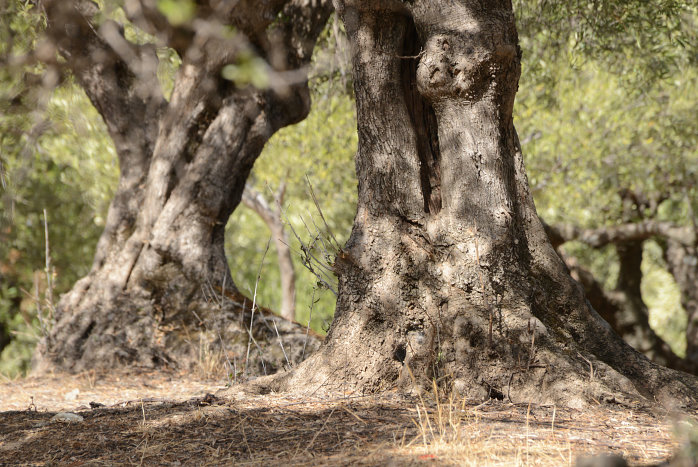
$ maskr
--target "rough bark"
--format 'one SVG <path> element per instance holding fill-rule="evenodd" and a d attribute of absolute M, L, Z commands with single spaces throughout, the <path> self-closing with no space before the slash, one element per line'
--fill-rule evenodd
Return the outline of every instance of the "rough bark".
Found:
<path fill-rule="evenodd" d="M 334 265 L 339 278 L 339 293 L 335 317 L 322 349 L 294 371 L 261 383 L 276 389 L 304 387 L 311 391 L 348 389 L 368 392 L 394 387 L 430 386 L 432 380 L 467 397 L 562 403 L 578 407 L 588 401 L 665 397 L 683 404 L 695 404 L 698 384 L 692 376 L 660 367 L 624 343 L 590 306 L 550 243 L 534 207 L 511 114 L 520 71 L 520 52 L 510 1 L 417 0 L 410 2 L 342 0 L 335 2 L 352 45 L 359 142 L 356 164 L 359 183 L 357 213 L 350 238 Z"/>
<path fill-rule="evenodd" d="M 252 2 L 241 2 L 234 9 L 228 4 L 198 5 L 196 22 L 178 27 L 170 26 L 152 1 L 128 2 L 127 14 L 134 18 L 140 12 L 140 24 L 153 30 L 181 55 L 182 61 L 169 102 L 164 100 L 156 78 L 157 61 L 153 45 L 137 46 L 127 41 L 116 24 L 108 21 L 98 28 L 90 22 L 97 9 L 92 2 L 41 1 L 47 16 L 49 35 L 105 121 L 119 158 L 121 175 L 90 274 L 78 282 L 60 301 L 53 330 L 38 348 L 36 371 L 53 366 L 74 371 L 136 364 L 149 367 L 162 364 L 183 365 L 187 357 L 197 358 L 196 334 L 247 347 L 257 325 L 249 321 L 251 301 L 242 296 L 233 285 L 224 252 L 224 229 L 229 216 L 239 203 L 249 173 L 264 144 L 276 130 L 305 118 L 310 104 L 306 70 L 315 42 L 332 10 L 328 2 L 311 0 L 265 1 L 263 9 Z M 221 77 L 224 65 L 234 63 L 240 50 L 251 48 L 268 62 L 273 85 L 267 89 L 239 86 Z M 303 330 L 277 319 L 278 332 L 298 341 L 290 357 L 298 360 L 303 343 Z M 263 361 L 280 346 L 273 340 L 276 330 L 263 319 L 269 350 L 254 343 Z M 241 32 L 237 35 L 219 34 L 225 25 L 233 25 Z"/>
<path fill-rule="evenodd" d="M 289 240 L 281 215 L 280 208 L 271 208 L 262 195 L 248 185 L 243 193 L 242 202 L 249 208 L 259 215 L 268 227 L 274 240 L 277 253 L 277 258 L 280 274 L 281 290 L 282 294 L 280 311 L 280 315 L 290 321 L 295 321 L 295 269 L 293 264 Z M 284 184 L 276 195 L 278 206 L 282 203 L 285 190 Z"/>

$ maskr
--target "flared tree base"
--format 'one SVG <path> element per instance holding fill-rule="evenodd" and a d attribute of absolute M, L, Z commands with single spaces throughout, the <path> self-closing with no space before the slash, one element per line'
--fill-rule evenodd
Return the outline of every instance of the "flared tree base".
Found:
<path fill-rule="evenodd" d="M 374 393 L 393 388 L 406 392 L 432 390 L 434 382 L 443 391 L 477 401 L 491 398 L 520 403 L 556 404 L 575 407 L 604 402 L 627 403 L 659 403 L 679 407 L 694 407 L 698 401 L 698 383 L 695 377 L 656 365 L 624 342 L 588 304 L 578 283 L 574 282 L 552 247 L 539 249 L 537 256 L 518 263 L 514 252 L 496 267 L 474 233 L 442 236 L 441 241 L 427 240 L 426 228 L 392 218 L 390 230 L 374 228 L 386 220 L 365 220 L 364 231 L 374 232 L 369 241 L 350 241 L 340 264 L 340 295 L 335 320 L 326 340 L 318 352 L 294 370 L 256 383 L 262 390 L 345 393 Z M 489 245 L 489 251 L 502 259 L 505 246 Z M 532 240 L 537 234 L 535 228 L 527 234 Z M 354 239 L 369 239 L 355 231 Z"/>
<path fill-rule="evenodd" d="M 107 281 L 99 281 L 100 272 L 83 278 L 61 301 L 59 308 L 62 312 L 48 336 L 43 339 L 35 354 L 33 372 L 59 371 L 78 372 L 89 370 L 111 370 L 115 368 L 169 368 L 188 370 L 219 368 L 236 377 L 269 375 L 297 364 L 319 346 L 320 338 L 302 326 L 273 314 L 270 310 L 257 307 L 252 311 L 253 300 L 234 290 L 225 290 L 206 281 L 196 282 L 181 276 L 156 283 L 149 283 L 147 287 L 131 284 L 124 292 L 115 292 Z"/>

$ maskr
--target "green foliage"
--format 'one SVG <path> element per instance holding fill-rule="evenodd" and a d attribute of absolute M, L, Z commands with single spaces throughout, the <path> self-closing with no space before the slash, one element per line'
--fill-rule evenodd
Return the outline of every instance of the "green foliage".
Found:
<path fill-rule="evenodd" d="M 516 122 L 528 160 L 529 174 L 540 212 L 549 222 L 557 222 L 568 218 L 570 211 L 574 212 L 579 224 L 586 227 L 619 222 L 622 209 L 619 191 L 625 188 L 661 198 L 667 196 L 676 203 L 686 202 L 681 187 L 692 188 L 698 165 L 697 134 L 698 124 L 689 109 L 693 95 L 698 91 L 698 73 L 693 69 L 673 81 L 647 90 L 645 94 L 634 97 L 626 92 L 617 77 L 589 63 L 575 71 L 563 65 L 559 67 L 556 104 L 541 107 L 534 88 L 522 84 L 516 109 Z M 666 216 L 680 222 L 680 217 L 665 211 Z M 561 199 L 565 201 L 565 207 L 555 204 Z"/>
<path fill-rule="evenodd" d="M 30 143 L 25 135 L 15 146 L 3 144 L 3 148 L 15 148 L 6 153 L 7 185 L 2 194 L 2 226 L 0 230 L 0 276 L 2 280 L 0 291 L 0 327 L 4 327 L 17 336 L 12 345 L 2 351 L 0 372 L 12 373 L 27 367 L 32 347 L 38 337 L 37 300 L 42 307 L 47 307 L 46 298 L 44 209 L 47 213 L 54 297 L 68 290 L 76 280 L 88 272 L 95 246 L 104 223 L 106 212 L 118 175 L 113 149 L 101 119 L 80 90 L 70 85 L 57 91 L 47 107 L 46 120 L 42 122 L 42 132 Z M 30 123 L 21 119 L 0 117 L 1 134 L 7 138 L 22 127 L 12 126 Z M 34 292 L 39 287 L 39 296 Z"/>
<path fill-rule="evenodd" d="M 529 177 L 539 214 L 550 224 L 568 223 L 588 228 L 608 226 L 650 218 L 686 226 L 690 221 L 689 212 L 698 208 L 698 120 L 695 115 L 695 97 L 698 93 L 698 65 L 695 53 L 695 7 L 672 1 L 639 5 L 633 1 L 572 5 L 520 0 L 521 33 L 524 52 L 523 72 L 515 109 L 515 123 L 521 139 Z M 667 272 L 656 246 L 646 245 L 643 266 L 643 296 L 650 309 L 651 321 L 657 331 L 681 354 L 684 344 L 685 320 L 674 281 Z M 598 251 L 574 242 L 564 246 L 567 253 L 577 257 L 607 289 L 614 289 L 618 271 L 617 259 L 612 246 Z M 640 193 L 652 201 L 654 207 L 629 212 L 621 197 L 622 189 Z M 613 13 L 609 16 L 584 15 L 582 9 L 600 8 Z"/>
<path fill-rule="evenodd" d="M 515 0 L 514 6 L 521 43 L 529 68 L 524 72 L 531 76 L 549 79 L 553 76 L 547 65 L 574 53 L 576 63 L 586 60 L 592 60 L 628 82 L 634 88 L 639 89 L 652 82 L 672 77 L 686 66 L 695 66 L 698 58 L 695 52 L 698 47 L 698 31 L 696 24 L 698 6 L 694 0 L 661 0 L 649 2 L 644 0 L 604 0 L 589 2 L 552 2 L 545 0 Z"/>
<path fill-rule="evenodd" d="M 157 0 L 157 6 L 160 11 L 172 25 L 177 26 L 183 25 L 188 23 L 196 16 L 196 3 L 191 0 Z"/>
<path fill-rule="evenodd" d="M 644 243 L 642 270 L 643 274 L 642 287 L 642 295 L 649 309 L 650 315 L 650 325 L 672 348 L 679 355 L 685 356 L 687 316 L 681 306 L 680 298 L 680 291 L 672 276 L 667 272 L 665 263 L 662 257 L 661 247 L 654 241 L 649 241 Z"/>
<path fill-rule="evenodd" d="M 224 66 L 221 72 L 222 77 L 233 82 L 242 87 L 249 84 L 259 89 L 263 89 L 269 87 L 269 67 L 265 60 L 256 56 L 248 51 L 238 54 L 235 63 Z"/>
<path fill-rule="evenodd" d="M 34 347 L 39 338 L 38 331 L 40 327 L 38 321 L 26 311 L 20 308 L 23 312 L 17 312 L 18 304 L 21 300 L 22 295 L 18 287 L 2 284 L 0 288 L 0 330 L 6 331 L 8 340 L 0 353 L 0 375 L 12 377 L 22 374 L 29 370 L 29 366 Z"/>
<path fill-rule="evenodd" d="M 24 371 L 28 366 L 34 346 L 41 333 L 37 315 L 39 308 L 47 315 L 50 307 L 47 285 L 44 210 L 47 214 L 51 260 L 50 277 L 55 297 L 68 290 L 79 277 L 87 273 L 116 178 L 117 169 L 113 159 L 113 150 L 101 119 L 82 92 L 67 79 L 55 93 L 50 87 L 61 79 L 57 71 L 34 61 L 29 53 L 40 44 L 39 35 L 43 25 L 43 17 L 36 14 L 32 2 L 17 1 L 4 4 L 0 10 L 0 58 L 4 64 L 0 69 L 0 172 L 0 373 L 13 375 Z M 8 346 L 3 336 L 11 338 Z"/>

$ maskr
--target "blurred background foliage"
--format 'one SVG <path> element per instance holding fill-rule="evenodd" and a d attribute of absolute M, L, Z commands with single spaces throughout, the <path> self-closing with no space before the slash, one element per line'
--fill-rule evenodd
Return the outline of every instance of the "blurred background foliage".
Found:
<path fill-rule="evenodd" d="M 691 212 L 698 212 L 696 179 L 698 167 L 698 72 L 697 9 L 695 1 L 640 1 L 550 2 L 543 0 L 515 0 L 523 56 L 523 70 L 514 116 L 539 214 L 550 224 L 567 223 L 589 228 L 627 223 L 619 190 L 635 190 L 660 200 L 653 218 L 686 226 Z M 12 377 L 28 370 L 33 347 L 40 335 L 38 314 L 51 312 L 47 281 L 43 211 L 47 212 L 54 300 L 88 271 L 118 176 L 117 158 L 102 121 L 83 92 L 67 75 L 25 57 L 38 44 L 42 21 L 28 0 L 0 0 L 0 281 L 0 374 Z M 288 187 L 282 204 L 284 221 L 307 243 L 315 233 L 314 224 L 343 244 L 349 235 L 355 211 L 356 191 L 353 156 L 358 143 L 350 71 L 350 53 L 339 22 L 332 19 L 317 46 L 311 75 L 312 111 L 305 121 L 278 132 L 266 146 L 253 171 L 251 183 L 273 205 L 274 195 L 283 183 Z M 260 304 L 277 310 L 281 301 L 274 243 L 264 255 L 271 233 L 257 214 L 241 205 L 229 220 L 226 246 L 233 277 L 240 290 L 252 296 L 260 264 L 263 268 L 256 298 Z M 685 346 L 685 317 L 674 280 L 666 270 L 660 245 L 651 241 L 645 243 L 642 295 L 650 309 L 652 326 L 680 354 Z M 300 241 L 289 231 L 297 275 L 297 321 L 307 324 L 312 309 L 311 327 L 322 334 L 332 319 L 335 296 L 301 265 Z M 576 257 L 610 291 L 615 285 L 619 269 L 613 248 L 595 250 L 573 241 L 564 246 L 566 253 Z M 168 94 L 180 60 L 172 50 L 159 48 L 160 78 Z M 178 2 L 157 2 L 172 21 L 186 21 L 187 12 L 177 11 Z M 331 232 L 327 232 L 308 190 L 311 184 Z M 126 22 L 116 1 L 106 16 Z M 143 33 L 125 23 L 126 37 L 138 39 Z M 252 71 L 236 63 L 236 72 L 248 76 Z"/>

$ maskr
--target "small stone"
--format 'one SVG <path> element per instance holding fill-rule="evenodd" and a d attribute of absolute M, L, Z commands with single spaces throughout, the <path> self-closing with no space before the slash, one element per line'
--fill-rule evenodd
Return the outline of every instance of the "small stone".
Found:
<path fill-rule="evenodd" d="M 70 423 L 77 422 L 81 422 L 84 420 L 82 416 L 73 413 L 65 412 L 59 412 L 50 419 L 51 422 L 65 422 Z"/>

